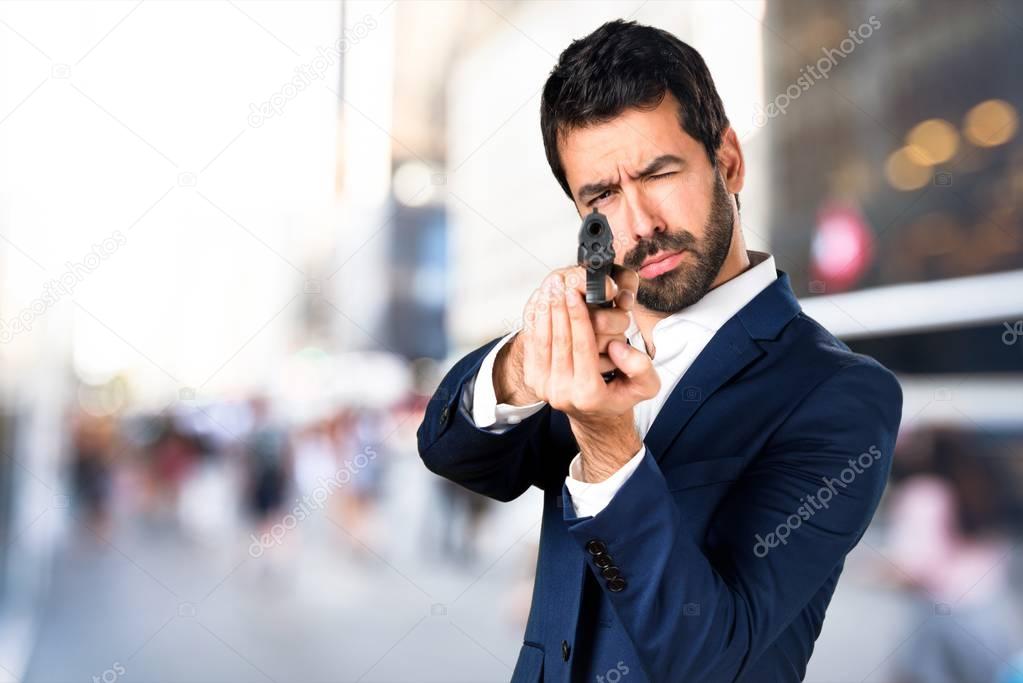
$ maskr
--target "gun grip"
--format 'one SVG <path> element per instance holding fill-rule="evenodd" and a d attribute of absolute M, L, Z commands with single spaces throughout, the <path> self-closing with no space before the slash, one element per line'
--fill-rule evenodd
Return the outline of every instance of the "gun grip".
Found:
<path fill-rule="evenodd" d="M 588 304 L 601 307 L 610 307 L 614 303 L 606 298 L 606 280 L 607 276 L 603 270 L 595 271 L 588 269 L 586 279 L 586 292 L 585 299 Z"/>

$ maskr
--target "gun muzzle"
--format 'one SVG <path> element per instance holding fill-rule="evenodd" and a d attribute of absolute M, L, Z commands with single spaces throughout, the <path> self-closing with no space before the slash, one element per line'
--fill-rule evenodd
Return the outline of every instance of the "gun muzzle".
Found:
<path fill-rule="evenodd" d="M 608 307 L 613 304 L 606 296 L 607 288 L 607 278 L 611 276 L 615 257 L 612 232 L 606 217 L 594 207 L 593 211 L 584 218 L 579 234 L 578 263 L 586 269 L 587 276 L 586 285 L 586 304 Z"/>

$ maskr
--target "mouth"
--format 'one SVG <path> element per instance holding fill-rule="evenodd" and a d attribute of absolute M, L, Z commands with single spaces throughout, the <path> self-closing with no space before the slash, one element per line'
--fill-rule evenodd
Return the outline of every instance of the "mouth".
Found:
<path fill-rule="evenodd" d="M 641 278 L 650 279 L 658 276 L 675 268 L 683 260 L 686 250 L 673 253 L 661 253 L 647 259 L 643 263 L 637 272 Z"/>

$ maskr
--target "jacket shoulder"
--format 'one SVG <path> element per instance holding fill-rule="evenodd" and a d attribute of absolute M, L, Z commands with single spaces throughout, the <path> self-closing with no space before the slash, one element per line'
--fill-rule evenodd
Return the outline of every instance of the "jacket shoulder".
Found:
<path fill-rule="evenodd" d="M 864 371 L 880 375 L 886 375 L 894 379 L 894 373 L 871 356 L 852 351 L 849 346 L 835 336 L 816 320 L 801 311 L 793 319 L 779 337 L 779 341 L 788 346 L 787 353 L 794 355 L 800 363 L 805 363 L 819 369 L 823 379 L 848 367 L 859 367 Z"/>
<path fill-rule="evenodd" d="M 788 395 L 791 405 L 797 405 L 816 393 L 823 391 L 846 391 L 855 393 L 861 401 L 880 402 L 898 406 L 901 413 L 902 390 L 894 373 L 871 356 L 855 352 L 814 319 L 800 311 L 782 331 L 776 339 L 769 342 L 769 350 L 776 355 L 777 363 L 785 368 L 782 374 L 794 395 Z"/>

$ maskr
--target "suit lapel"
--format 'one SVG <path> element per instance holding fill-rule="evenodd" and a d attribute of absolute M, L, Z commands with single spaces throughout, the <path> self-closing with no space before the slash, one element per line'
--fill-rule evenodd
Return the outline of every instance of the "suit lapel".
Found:
<path fill-rule="evenodd" d="M 766 353 L 757 340 L 774 338 L 801 309 L 791 290 L 787 274 L 777 270 L 778 277 L 721 327 L 679 380 L 658 413 L 645 438 L 644 442 L 658 461 L 662 459 L 677 436 L 701 406 L 723 385 L 742 370 Z"/>
<path fill-rule="evenodd" d="M 749 336 L 737 317 L 732 317 L 715 335 L 680 379 L 662 406 L 644 440 L 659 462 L 677 435 L 686 425 L 697 410 L 718 388 L 750 363 L 764 353 Z"/>

